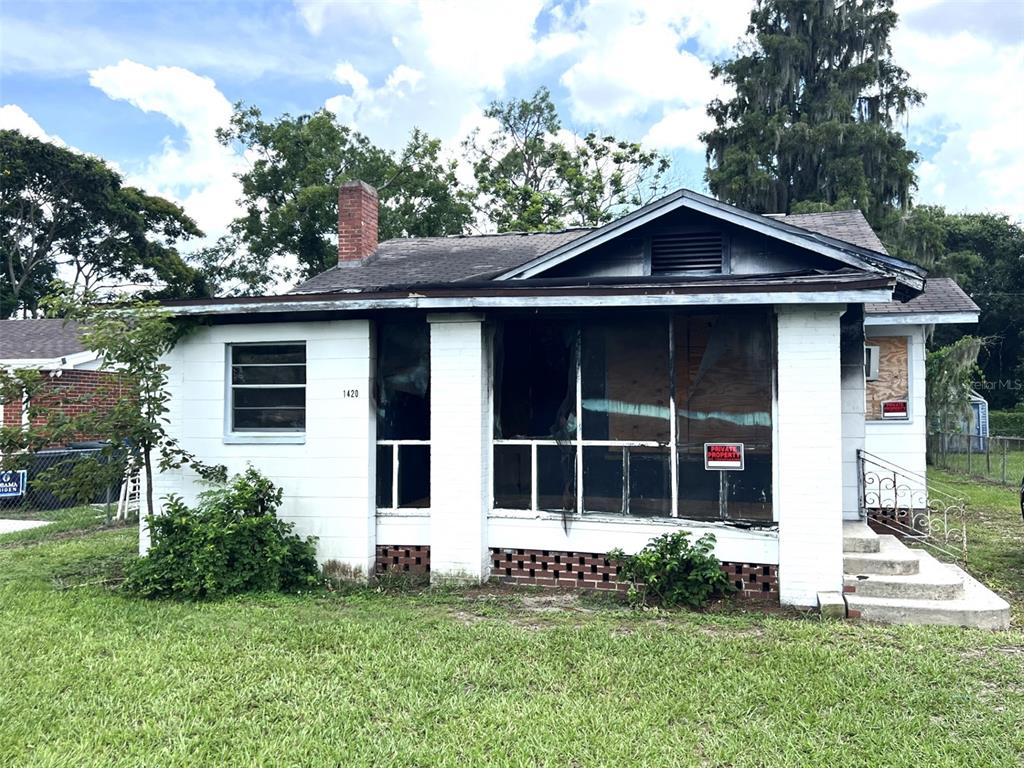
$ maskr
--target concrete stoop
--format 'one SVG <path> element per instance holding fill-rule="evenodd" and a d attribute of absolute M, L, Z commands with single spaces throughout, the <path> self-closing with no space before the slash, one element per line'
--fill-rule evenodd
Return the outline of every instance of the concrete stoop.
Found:
<path fill-rule="evenodd" d="M 846 522 L 844 526 L 844 595 L 848 617 L 885 623 L 904 624 L 952 625 L 992 629 L 1007 629 L 1009 625 L 1009 604 L 958 567 L 940 562 L 923 550 L 908 548 L 894 536 L 878 535 L 862 522 Z"/>

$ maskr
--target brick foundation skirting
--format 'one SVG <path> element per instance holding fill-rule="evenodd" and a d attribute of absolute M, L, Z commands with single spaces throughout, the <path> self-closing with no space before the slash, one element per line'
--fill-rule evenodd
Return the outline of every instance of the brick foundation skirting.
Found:
<path fill-rule="evenodd" d="M 395 573 L 402 573 L 414 575 L 428 575 L 430 571 L 430 545 L 409 546 L 403 545 L 377 545 L 374 573 L 378 574 Z"/>
<path fill-rule="evenodd" d="M 555 587 L 570 587 L 625 592 L 629 585 L 618 580 L 619 566 L 603 554 L 579 552 L 505 548 L 490 548 L 492 579 L 505 583 Z M 739 597 L 779 600 L 778 565 L 724 562 L 720 565 L 737 591 L 733 594 Z M 376 549 L 375 574 L 402 573 L 427 576 L 430 572 L 430 547 L 426 545 L 379 545 Z"/>

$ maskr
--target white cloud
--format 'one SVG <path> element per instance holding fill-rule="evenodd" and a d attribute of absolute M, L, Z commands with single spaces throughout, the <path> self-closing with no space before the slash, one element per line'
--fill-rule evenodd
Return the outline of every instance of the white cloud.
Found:
<path fill-rule="evenodd" d="M 682 107 L 668 112 L 648 130 L 642 141 L 645 145 L 666 149 L 684 149 L 702 153 L 705 148 L 699 137 L 700 133 L 714 128 L 714 121 L 707 115 L 705 105 Z"/>
<path fill-rule="evenodd" d="M 48 134 L 37 121 L 16 104 L 7 104 L 0 106 L 0 129 L 7 130 L 16 130 L 29 137 L 54 144 L 61 147 L 67 147 L 66 143 L 59 136 Z"/>
<path fill-rule="evenodd" d="M 161 114 L 184 130 L 184 143 L 165 137 L 160 152 L 151 156 L 141 167 L 128 170 L 128 182 L 180 203 L 210 238 L 223 233 L 229 223 L 240 211 L 236 203 L 241 194 L 240 184 L 233 174 L 245 168 L 245 158 L 217 142 L 215 130 L 227 125 L 232 113 L 231 103 L 217 88 L 213 80 L 179 67 L 151 67 L 123 59 L 119 64 L 90 71 L 90 83 L 112 99 L 125 101 L 143 111 Z"/>
<path fill-rule="evenodd" d="M 919 164 L 918 202 L 943 204 L 953 210 L 988 210 L 1005 212 L 1024 219 L 1024 91 L 1019 86 L 1024 80 L 1024 41 L 1007 45 L 959 30 L 944 35 L 917 30 L 910 15 L 892 36 L 894 60 L 911 73 L 911 84 L 928 94 L 924 106 L 913 111 L 906 125 L 909 142 L 928 148 L 926 161 Z"/>
<path fill-rule="evenodd" d="M 413 94 L 423 79 L 423 73 L 403 64 L 398 66 L 388 75 L 383 86 L 376 88 L 371 87 L 368 78 L 355 68 L 351 63 L 346 61 L 338 64 L 334 74 L 336 81 L 351 88 L 351 95 L 339 95 L 328 98 L 325 103 L 325 107 L 336 114 L 341 122 L 358 128 L 363 123 L 385 122 L 399 103 Z"/>
<path fill-rule="evenodd" d="M 480 111 L 480 107 L 502 94 L 510 77 L 523 74 L 572 50 L 579 43 L 574 35 L 559 28 L 540 34 L 535 27 L 544 5 L 543 0 L 521 0 L 505 2 L 419 0 L 414 2 L 366 4 L 324 3 L 319 0 L 295 0 L 297 9 L 308 30 L 324 40 L 337 31 L 388 41 L 373 59 L 346 58 L 336 66 L 333 75 L 348 91 L 329 98 L 324 105 L 345 121 L 354 123 L 377 142 L 391 148 L 402 144 L 413 124 L 447 140 L 459 138 L 462 115 Z M 392 62 L 382 69 L 381 62 Z"/>
<path fill-rule="evenodd" d="M 598 124 L 615 118 L 642 117 L 654 110 L 663 116 L 648 130 L 646 140 L 663 149 L 700 148 L 697 136 L 708 125 L 704 110 L 709 100 L 722 92 L 722 85 L 712 80 L 710 73 L 711 60 L 726 53 L 742 36 L 749 16 L 749 4 L 732 0 L 721 2 L 654 2 L 637 5 L 601 0 L 582 7 L 572 19 L 585 42 L 576 61 L 562 74 L 561 81 L 568 91 L 571 110 L 578 119 Z"/>

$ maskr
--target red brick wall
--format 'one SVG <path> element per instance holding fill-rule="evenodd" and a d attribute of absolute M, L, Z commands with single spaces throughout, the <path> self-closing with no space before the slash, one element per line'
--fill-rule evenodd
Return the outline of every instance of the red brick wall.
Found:
<path fill-rule="evenodd" d="M 522 549 L 491 548 L 492 579 L 507 583 L 557 587 L 572 587 L 626 592 L 628 585 L 618 581 L 619 566 L 602 554 L 577 552 Z M 737 590 L 736 596 L 750 598 L 766 598 L 777 601 L 779 594 L 777 565 L 725 562 L 721 567 Z M 424 575 L 430 573 L 430 546 L 381 545 L 376 548 L 375 573 L 405 573 Z"/>
<path fill-rule="evenodd" d="M 84 370 L 64 370 L 59 377 L 51 376 L 49 372 L 42 372 L 43 382 L 39 391 L 35 396 L 36 406 L 54 410 L 72 416 L 109 408 L 130 392 L 129 388 L 120 382 L 116 373 L 106 371 Z M 15 427 L 22 425 L 21 401 L 4 404 L 4 426 Z M 104 435 L 81 435 L 79 440 L 106 439 Z M 33 426 L 39 426 L 43 421 L 38 418 Z"/>

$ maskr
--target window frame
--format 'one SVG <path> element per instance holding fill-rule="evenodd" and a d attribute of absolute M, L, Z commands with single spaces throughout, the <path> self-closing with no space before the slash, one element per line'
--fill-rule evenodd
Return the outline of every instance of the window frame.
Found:
<path fill-rule="evenodd" d="M 574 437 L 567 441 L 575 448 L 575 507 L 564 512 L 576 520 L 598 519 L 628 522 L 647 521 L 668 521 L 703 524 L 720 522 L 750 524 L 754 527 L 771 527 L 778 524 L 777 483 L 777 397 L 776 386 L 777 358 L 775 354 L 776 332 L 772 314 L 764 313 L 764 319 L 768 324 L 772 350 L 772 370 L 770 378 L 771 398 L 772 437 L 770 446 L 772 486 L 771 505 L 771 519 L 762 521 L 694 518 L 681 514 L 679 491 L 679 454 L 677 410 L 675 387 L 675 312 L 659 313 L 668 325 L 669 372 L 671 393 L 668 399 L 669 415 L 669 440 L 667 444 L 656 440 L 607 440 L 583 438 L 583 371 L 582 327 L 577 327 L 575 365 L 576 428 Z M 509 517 L 564 516 L 560 512 L 541 509 L 538 496 L 538 448 L 542 446 L 558 446 L 559 442 L 552 438 L 496 438 L 491 432 L 490 500 L 491 513 Z M 629 452 L 631 448 L 668 450 L 669 456 L 671 511 L 666 515 L 636 515 L 629 511 Z M 623 452 L 623 508 L 621 512 L 586 511 L 585 506 L 584 469 L 584 450 L 588 447 L 618 448 Z M 495 505 L 494 475 L 494 447 L 519 445 L 530 447 L 530 506 L 526 508 L 499 507 Z"/>
<path fill-rule="evenodd" d="M 249 342 L 229 342 L 225 344 L 225 365 L 224 428 L 223 443 L 228 444 L 305 444 L 307 427 L 295 428 L 285 427 L 281 428 L 235 429 L 234 392 L 236 388 L 255 389 L 303 389 L 303 415 L 308 418 L 308 348 L 305 340 L 287 339 L 289 340 L 264 340 Z M 306 372 L 306 380 L 300 384 L 236 385 L 233 381 L 234 352 L 236 348 L 269 346 L 302 347 L 304 358 L 302 365 Z M 266 364 L 270 367 L 296 365 L 296 363 L 283 364 Z"/>
<path fill-rule="evenodd" d="M 431 450 L 430 460 L 433 460 L 431 445 L 431 438 L 421 439 L 382 439 L 374 437 L 374 456 L 376 457 L 381 449 L 387 449 L 391 470 L 391 506 L 380 506 L 375 481 L 374 488 L 374 507 L 377 514 L 387 515 L 420 516 L 429 515 L 432 504 L 432 488 L 428 482 L 428 502 L 426 506 L 399 506 L 401 464 L 400 455 L 402 446 L 424 446 Z M 376 434 L 378 428 L 377 419 L 378 398 L 376 386 L 380 376 L 380 364 L 382 357 L 380 346 L 381 342 L 380 326 L 387 323 L 380 323 L 375 327 L 374 340 L 374 429 Z M 427 356 L 428 376 L 431 363 L 431 340 L 429 326 L 424 318 L 422 322 L 427 328 Z M 429 415 L 431 408 L 431 391 L 428 387 L 427 408 Z M 419 323 L 415 320 L 408 320 L 408 324 Z"/>
<path fill-rule="evenodd" d="M 877 381 L 879 377 L 880 347 L 879 345 L 864 344 L 865 356 L 865 381 Z"/>

